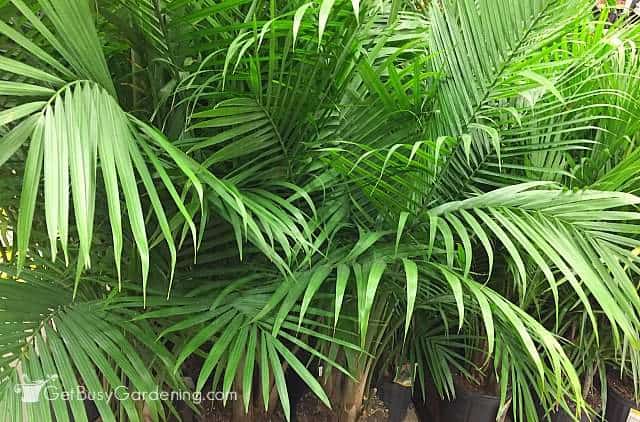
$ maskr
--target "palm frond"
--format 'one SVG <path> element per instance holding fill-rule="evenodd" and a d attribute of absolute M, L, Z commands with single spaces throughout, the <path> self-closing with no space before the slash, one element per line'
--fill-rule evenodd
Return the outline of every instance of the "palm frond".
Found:
<path fill-rule="evenodd" d="M 52 266 L 40 260 L 33 268 L 22 271 L 18 279 L 14 269 L 3 264 L 2 270 L 5 277 L 0 286 L 3 298 L 0 307 L 5 319 L 0 335 L 0 348 L 3 388 L 7 388 L 0 402 L 6 416 L 12 420 L 34 419 L 39 420 L 87 420 L 83 391 L 92 397 L 100 415 L 104 420 L 117 421 L 120 417 L 109 403 L 109 398 L 118 393 L 120 407 L 129 421 L 142 421 L 130 392 L 153 392 L 162 389 L 156 377 L 171 374 L 165 368 L 165 375 L 160 366 L 153 370 L 148 369 L 148 362 L 155 359 L 168 364 L 173 360 L 162 344 L 155 344 L 154 333 L 149 326 L 133 326 L 129 321 L 129 315 L 116 312 L 108 312 L 103 301 L 93 295 L 90 289 L 83 289 L 77 302 L 73 302 L 73 275 L 60 266 Z M 27 386 L 38 382 L 47 384 L 44 394 L 48 394 L 47 399 L 28 406 L 15 405 L 23 391 L 16 390 L 15 385 Z M 153 418 L 166 418 L 167 410 L 161 402 L 145 399 L 145 404 Z M 170 376 L 165 381 L 177 388 L 183 381 Z"/>

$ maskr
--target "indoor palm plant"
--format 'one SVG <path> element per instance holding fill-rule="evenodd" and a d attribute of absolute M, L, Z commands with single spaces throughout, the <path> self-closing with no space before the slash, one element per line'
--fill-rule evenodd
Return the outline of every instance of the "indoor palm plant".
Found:
<path fill-rule="evenodd" d="M 634 162 L 618 168 L 607 157 L 634 149 L 639 89 L 634 71 L 636 28 L 619 26 L 605 31 L 591 20 L 589 1 L 516 0 L 446 1 L 426 5 L 388 1 L 289 2 L 184 0 L 89 1 L 13 0 L 0 9 L 2 92 L 0 159 L 3 238 L 15 237 L 12 250 L 3 256 L 0 302 L 4 320 L 0 330 L 1 410 L 13 420 L 87 420 L 85 405 L 80 400 L 22 403 L 14 385 L 55 375 L 50 386 L 70 392 L 81 386 L 91 392 L 185 390 L 186 362 L 196 362 L 195 389 L 238 393 L 232 416 L 274 410 L 278 401 L 287 418 L 292 413 L 285 373 L 295 371 L 316 396 L 345 420 L 355 419 L 375 375 L 404 362 L 416 363 L 418 384 L 433 383 L 440 396 L 453 396 L 456 375 L 486 379 L 492 372 L 503 413 L 510 409 L 517 420 L 536 420 L 535 402 L 584 410 L 580 379 L 558 327 L 536 312 L 538 304 L 552 303 L 558 316 L 559 295 L 575 295 L 575 306 L 590 316 L 597 308 L 616 337 L 628 338 L 627 347 L 637 348 L 640 302 L 635 285 L 637 223 Z M 93 400 L 103 420 L 165 419 L 178 412 L 172 400 L 128 400 Z M 322 380 L 309 368 L 316 358 L 328 370 Z M 587 167 L 599 173 L 596 179 L 582 177 Z"/>

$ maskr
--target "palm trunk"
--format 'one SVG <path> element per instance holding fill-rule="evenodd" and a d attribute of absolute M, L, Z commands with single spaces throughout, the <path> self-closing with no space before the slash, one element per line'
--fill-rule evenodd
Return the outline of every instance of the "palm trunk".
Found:
<path fill-rule="evenodd" d="M 344 375 L 340 372 L 336 370 L 332 370 L 330 375 L 326 376 L 324 382 L 323 381 L 325 391 L 333 407 L 340 403 L 343 396 L 342 391 L 342 386 L 344 382 Z"/>
<path fill-rule="evenodd" d="M 366 367 L 357 379 L 357 381 L 347 378 L 345 380 L 346 384 L 343 389 L 344 394 L 343 395 L 342 405 L 339 410 L 339 422 L 356 422 L 358 419 L 362 411 L 364 401 L 364 397 L 369 381 L 368 375 L 369 375 L 373 361 L 367 361 Z"/>
<path fill-rule="evenodd" d="M 252 405 L 249 406 L 248 412 L 245 412 L 243 401 L 239 393 L 237 399 L 233 401 L 232 406 L 232 411 L 231 422 L 251 422 L 255 420 L 254 415 L 254 410 Z"/>
<path fill-rule="evenodd" d="M 358 382 L 348 379 L 347 378 L 344 392 L 342 406 L 339 410 L 340 411 L 338 417 L 340 422 L 356 422 L 361 412 L 364 400 L 366 382 L 362 380 Z"/>
<path fill-rule="evenodd" d="M 236 393 L 235 400 L 232 400 L 231 407 L 231 422 L 251 422 L 257 419 L 255 416 L 259 413 L 259 408 L 260 404 L 255 393 L 249 402 L 248 410 L 245 411 L 243 395 L 242 394 L 242 382 L 240 381 L 242 378 L 242 370 L 239 370 L 239 373 L 233 383 L 233 389 Z"/>

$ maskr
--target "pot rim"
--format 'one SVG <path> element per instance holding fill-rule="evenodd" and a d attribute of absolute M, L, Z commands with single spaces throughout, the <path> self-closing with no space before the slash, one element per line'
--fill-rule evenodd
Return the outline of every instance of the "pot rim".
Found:
<path fill-rule="evenodd" d="M 607 396 L 609 396 L 609 394 L 615 395 L 618 400 L 622 402 L 626 405 L 631 408 L 640 410 L 640 403 L 637 403 L 632 400 L 630 400 L 625 397 L 619 392 L 614 388 L 608 384 L 607 385 Z"/>
<path fill-rule="evenodd" d="M 495 401 L 500 402 L 500 397 L 497 395 L 491 395 L 484 393 L 469 391 L 462 387 L 459 383 L 455 382 L 454 384 L 456 388 L 456 396 L 452 399 L 454 400 L 460 397 L 466 396 L 467 397 L 474 397 L 486 399 Z"/>

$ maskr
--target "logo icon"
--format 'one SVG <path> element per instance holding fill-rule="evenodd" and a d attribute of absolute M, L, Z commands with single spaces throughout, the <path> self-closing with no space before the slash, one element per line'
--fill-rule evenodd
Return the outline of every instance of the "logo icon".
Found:
<path fill-rule="evenodd" d="M 15 385 L 14 390 L 16 394 L 22 393 L 22 403 L 35 403 L 39 401 L 39 397 L 42 390 L 47 383 L 53 380 L 57 379 L 57 375 L 50 375 L 44 380 L 40 379 L 33 382 L 28 382 L 20 384 Z"/>

